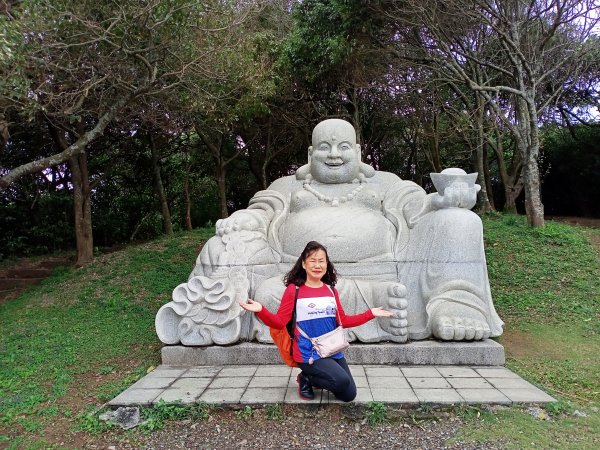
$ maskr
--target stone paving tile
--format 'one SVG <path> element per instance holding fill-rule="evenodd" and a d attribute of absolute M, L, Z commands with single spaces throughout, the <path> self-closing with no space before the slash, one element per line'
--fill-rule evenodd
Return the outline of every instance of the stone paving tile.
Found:
<path fill-rule="evenodd" d="M 251 377 L 247 376 L 248 377 L 232 377 L 214 378 L 209 386 L 211 389 L 222 388 L 228 389 L 231 388 L 244 388 L 248 386 Z"/>
<path fill-rule="evenodd" d="M 355 376 L 353 377 L 355 384 L 355 386 L 358 388 L 369 388 L 368 379 L 365 377 L 361 377 Z"/>
<path fill-rule="evenodd" d="M 469 377 L 481 377 L 474 369 L 466 367 L 435 367 L 441 375 L 447 378 L 456 377 L 464 378 Z"/>
<path fill-rule="evenodd" d="M 277 388 L 282 387 L 284 388 L 288 386 L 289 380 L 287 376 L 268 377 L 262 376 L 263 377 L 254 376 L 250 381 L 248 388 Z"/>
<path fill-rule="evenodd" d="M 176 378 L 181 376 L 187 372 L 190 368 L 180 368 L 182 367 L 175 368 L 171 366 L 159 366 L 154 370 L 148 373 L 144 378 Z"/>
<path fill-rule="evenodd" d="M 353 403 L 368 403 L 373 401 L 373 397 L 369 388 L 357 388 L 357 393 L 356 397 L 353 401 Z M 328 391 L 323 391 L 323 397 L 321 403 L 324 404 L 344 404 L 347 403 L 337 399 L 332 393 Z"/>
<path fill-rule="evenodd" d="M 270 388 L 255 388 L 249 387 L 244 393 L 240 401 L 242 403 L 260 404 L 261 403 L 283 403 L 288 388 L 284 387 Z"/>
<path fill-rule="evenodd" d="M 349 368 L 351 373 L 353 377 L 366 377 L 365 368 L 361 365 L 349 365 Z"/>
<path fill-rule="evenodd" d="M 501 389 L 499 388 L 516 389 L 527 389 L 536 388 L 532 384 L 520 378 L 493 378 L 487 377 L 486 380 L 492 385 L 496 388 Z"/>
<path fill-rule="evenodd" d="M 215 389 L 207 388 L 202 394 L 198 400 L 208 403 L 239 403 L 245 390 L 244 388 L 237 388 L 227 389 L 223 388 Z"/>
<path fill-rule="evenodd" d="M 468 403 L 480 404 L 482 403 L 505 404 L 512 404 L 511 400 L 499 391 L 495 389 L 480 389 L 458 388 L 456 390 L 461 397 Z"/>
<path fill-rule="evenodd" d="M 413 389 L 442 389 L 451 388 L 450 384 L 443 378 L 433 378 L 421 377 L 415 378 L 411 377 L 407 377 L 407 381 Z"/>
<path fill-rule="evenodd" d="M 159 395 L 165 390 L 161 389 L 132 389 L 130 388 L 125 391 L 109 402 L 109 405 L 148 405 Z"/>
<path fill-rule="evenodd" d="M 288 384 L 288 388 L 296 388 L 298 385 L 297 381 L 297 377 L 299 372 L 297 373 L 292 372 L 292 374 L 289 379 Z"/>
<path fill-rule="evenodd" d="M 538 403 L 554 402 L 557 400 L 552 397 L 544 392 L 534 387 L 529 389 L 525 389 L 503 388 L 498 390 L 507 397 L 513 402 L 534 403 Z"/>
<path fill-rule="evenodd" d="M 482 376 L 486 378 L 520 378 L 518 375 L 508 369 L 504 368 L 477 367 L 476 366 L 475 370 Z"/>
<path fill-rule="evenodd" d="M 207 366 L 205 367 L 195 367 L 191 368 L 183 374 L 182 373 L 181 377 L 192 377 L 194 378 L 209 377 L 211 378 L 218 374 L 222 367 L 218 366 Z"/>
<path fill-rule="evenodd" d="M 414 389 L 415 394 L 420 402 L 440 404 L 447 404 L 460 403 L 464 402 L 463 398 L 453 389 Z"/>
<path fill-rule="evenodd" d="M 468 389 L 490 389 L 494 387 L 483 378 L 447 378 L 447 382 L 455 389 L 463 388 Z"/>
<path fill-rule="evenodd" d="M 163 391 L 158 397 L 154 399 L 152 403 L 156 405 L 159 401 L 172 402 L 179 401 L 185 404 L 191 404 L 196 402 L 198 398 L 206 388 L 200 386 L 196 389 L 171 388 Z"/>
<path fill-rule="evenodd" d="M 372 402 L 373 400 L 372 394 L 370 389 L 368 388 L 358 388 L 357 386 L 357 395 L 355 399 L 354 398 L 354 402 L 361 403 L 365 403 Z M 333 394 L 331 394 L 331 397 L 333 397 Z"/>
<path fill-rule="evenodd" d="M 441 374 L 434 367 L 420 366 L 422 367 L 418 367 L 400 368 L 405 377 L 441 377 Z"/>
<path fill-rule="evenodd" d="M 365 367 L 365 370 L 367 377 L 402 377 L 402 373 L 398 367 Z"/>
<path fill-rule="evenodd" d="M 174 382 L 171 386 L 171 388 L 176 389 L 184 389 L 192 390 L 203 389 L 207 387 L 211 382 L 211 378 L 180 378 Z"/>
<path fill-rule="evenodd" d="M 235 366 L 223 367 L 217 376 L 220 377 L 232 377 L 253 376 L 258 368 L 258 366 L 243 366 Z"/>
<path fill-rule="evenodd" d="M 374 401 L 380 401 L 392 403 L 418 403 L 419 401 L 412 389 L 399 389 L 379 388 L 375 388 L 371 387 L 371 391 Z"/>
<path fill-rule="evenodd" d="M 299 398 L 298 393 L 298 388 L 289 388 L 288 386 L 285 397 L 284 403 L 288 404 L 320 404 L 323 393 L 323 390 L 315 390 L 315 398 L 312 400 L 304 400 Z"/>
<path fill-rule="evenodd" d="M 130 388 L 137 389 L 163 389 L 168 387 L 175 381 L 177 377 L 171 377 L 167 378 L 159 377 L 148 377 L 146 376 L 133 384 Z"/>
<path fill-rule="evenodd" d="M 370 388 L 380 388 L 399 389 L 410 388 L 410 387 L 406 379 L 403 377 L 394 378 L 390 377 L 374 377 L 372 376 L 367 378 Z"/>
<path fill-rule="evenodd" d="M 292 367 L 281 365 L 267 365 L 263 366 L 259 366 L 254 374 L 255 377 L 289 377 L 292 371 Z"/>

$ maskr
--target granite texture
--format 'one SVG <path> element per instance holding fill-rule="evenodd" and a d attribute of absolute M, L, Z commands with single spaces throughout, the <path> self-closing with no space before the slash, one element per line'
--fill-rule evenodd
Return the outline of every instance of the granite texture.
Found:
<path fill-rule="evenodd" d="M 380 343 L 376 344 L 351 344 L 344 354 L 349 364 L 434 365 L 459 365 L 500 366 L 505 363 L 505 355 L 503 346 L 492 340 L 487 340 L 476 342 L 443 342 L 431 340 L 410 342 L 406 344 Z M 193 347 L 183 346 L 166 346 L 162 348 L 162 364 L 185 366 L 229 364 L 236 365 L 259 364 L 279 364 L 281 360 L 278 351 L 275 346 L 255 343 L 242 343 L 237 345 L 227 346 Z M 510 373 L 507 369 L 493 369 L 492 375 L 500 375 Z M 241 372 L 236 372 L 236 376 L 242 376 Z"/>

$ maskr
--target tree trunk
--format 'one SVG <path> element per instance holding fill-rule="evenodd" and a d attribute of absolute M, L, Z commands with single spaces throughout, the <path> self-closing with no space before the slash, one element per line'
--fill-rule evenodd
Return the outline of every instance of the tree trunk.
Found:
<path fill-rule="evenodd" d="M 542 227 L 545 225 L 544 216 L 544 207 L 541 199 L 539 170 L 537 160 L 530 157 L 525 167 L 525 206 L 529 225 L 533 227 Z"/>
<path fill-rule="evenodd" d="M 217 182 L 219 195 L 219 200 L 220 218 L 228 218 L 226 191 L 226 165 L 239 156 L 240 152 L 233 156 L 228 160 L 224 160 L 222 151 L 223 143 L 223 136 L 221 133 L 216 145 L 204 132 L 200 124 L 195 124 L 195 128 L 203 143 L 207 146 L 213 157 L 215 162 L 215 177 Z"/>
<path fill-rule="evenodd" d="M 505 184 L 505 200 L 504 211 L 514 214 L 517 214 L 516 201 L 520 194 L 523 188 L 523 183 L 519 183 L 515 185 Z"/>
<path fill-rule="evenodd" d="M 92 261 L 93 257 L 93 239 L 91 209 L 90 194 L 89 177 L 87 165 L 87 155 L 85 152 L 70 158 L 69 163 L 72 175 L 74 207 L 75 230 L 76 240 L 77 255 L 76 266 L 82 266 Z"/>
<path fill-rule="evenodd" d="M 93 243 L 92 222 L 90 197 L 91 191 L 89 181 L 89 176 L 87 162 L 87 154 L 84 149 L 82 153 L 74 154 L 67 160 L 71 171 L 71 180 L 73 187 L 73 193 L 74 223 L 76 242 L 76 266 L 82 266 L 92 261 L 93 257 Z M 68 144 L 64 133 L 50 122 L 48 120 L 48 126 L 50 134 L 56 145 L 60 149 L 63 154 L 73 146 Z M 66 185 L 64 178 L 63 185 Z M 83 124 L 79 124 L 80 129 Z"/>
<path fill-rule="evenodd" d="M 485 158 L 485 144 L 486 138 L 484 128 L 484 110 L 483 99 L 479 96 L 477 96 L 476 139 L 476 150 L 477 170 L 479 174 L 479 180 L 481 188 L 479 195 L 479 213 L 486 213 L 494 211 L 489 199 L 488 195 L 486 175 L 484 160 Z"/>
<path fill-rule="evenodd" d="M 226 168 L 218 161 L 216 169 L 216 176 L 218 188 L 219 196 L 219 200 L 220 216 L 222 219 L 228 217 L 227 203 L 226 192 Z"/>
<path fill-rule="evenodd" d="M 162 179 L 159 161 L 160 157 L 159 152 L 154 139 L 151 134 L 148 134 L 152 155 L 152 165 L 154 184 L 154 188 L 160 207 L 163 224 L 163 232 L 168 235 L 173 235 L 173 227 L 167 199 Z"/>
<path fill-rule="evenodd" d="M 544 220 L 544 206 L 541 199 L 541 187 L 538 160 L 540 146 L 538 122 L 537 117 L 537 110 L 534 102 L 530 99 L 527 103 L 527 109 L 529 121 L 529 135 L 530 137 L 525 160 L 525 205 L 529 225 L 533 227 L 542 227 L 545 225 Z"/>
<path fill-rule="evenodd" d="M 184 183 L 183 187 L 184 191 L 184 200 L 186 213 L 185 220 L 185 227 L 187 231 L 192 231 L 193 227 L 192 228 L 191 209 L 191 203 L 189 187 L 190 164 L 189 161 L 186 164 L 186 169 L 184 177 Z"/>
<path fill-rule="evenodd" d="M 489 164 L 488 149 L 489 148 L 487 142 L 483 142 L 483 153 L 484 175 L 484 179 L 485 179 L 488 198 L 492 211 L 497 211 L 495 204 L 493 189 Z"/>
<path fill-rule="evenodd" d="M 260 169 L 260 184 L 263 190 L 266 190 L 268 186 L 267 177 L 267 167 L 270 161 L 271 156 L 272 152 L 272 117 L 269 117 L 267 135 L 267 139 L 265 152 L 265 156 L 262 162 Z"/>

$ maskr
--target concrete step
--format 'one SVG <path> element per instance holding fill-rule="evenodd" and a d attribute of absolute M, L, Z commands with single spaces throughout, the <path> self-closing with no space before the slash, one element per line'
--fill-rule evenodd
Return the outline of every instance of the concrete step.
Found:
<path fill-rule="evenodd" d="M 369 364 L 456 365 L 501 366 L 505 364 L 505 353 L 502 345 L 490 339 L 476 342 L 444 342 L 432 340 L 415 341 L 402 344 L 388 343 L 367 344 L 359 343 L 351 343 L 350 347 L 344 351 L 345 357 L 350 364 Z M 162 363 L 168 365 L 184 366 L 230 364 L 281 364 L 281 358 L 277 349 L 273 344 L 245 343 L 227 346 L 189 347 L 179 345 L 171 346 L 163 346 L 162 351 Z"/>

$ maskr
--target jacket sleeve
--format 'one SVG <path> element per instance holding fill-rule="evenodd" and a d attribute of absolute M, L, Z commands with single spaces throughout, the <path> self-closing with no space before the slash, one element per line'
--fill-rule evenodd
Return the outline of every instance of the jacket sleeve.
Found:
<path fill-rule="evenodd" d="M 341 304 L 339 297 L 338 292 L 336 288 L 334 288 L 334 293 L 337 306 L 339 313 L 341 324 L 344 328 L 349 328 L 359 326 L 371 320 L 375 317 L 370 309 L 367 310 L 362 313 L 355 315 L 346 315 Z"/>
<path fill-rule="evenodd" d="M 291 319 L 294 306 L 295 293 L 296 289 L 295 285 L 291 284 L 285 289 L 279 308 L 276 314 L 271 313 L 267 308 L 263 306 L 262 310 L 255 315 L 266 325 L 271 328 L 278 329 L 283 329 Z"/>

